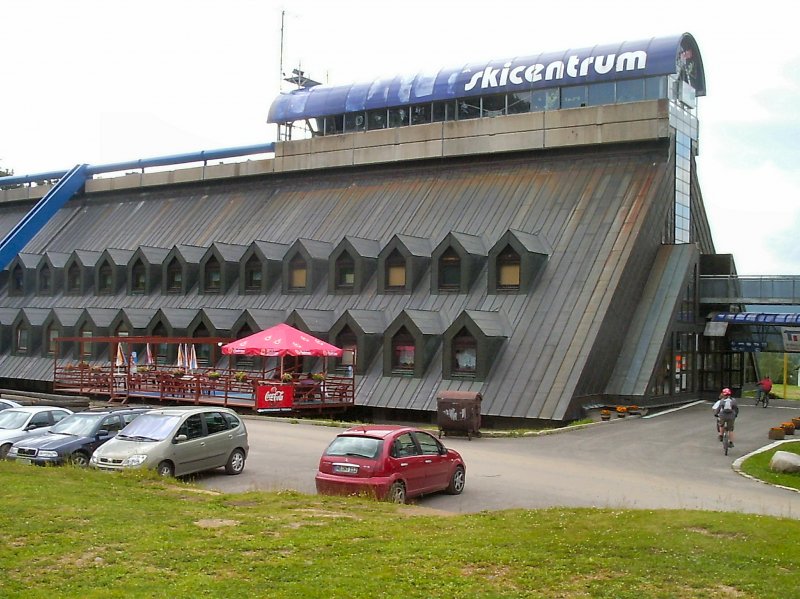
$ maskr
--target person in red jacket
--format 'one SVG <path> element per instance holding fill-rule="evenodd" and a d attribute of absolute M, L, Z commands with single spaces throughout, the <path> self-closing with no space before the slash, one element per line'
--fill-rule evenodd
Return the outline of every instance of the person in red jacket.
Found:
<path fill-rule="evenodd" d="M 759 402 L 763 402 L 763 407 L 766 408 L 769 402 L 769 395 L 771 391 L 772 387 L 772 382 L 769 376 L 765 376 L 758 384 L 757 399 L 756 404 L 757 406 Z"/>

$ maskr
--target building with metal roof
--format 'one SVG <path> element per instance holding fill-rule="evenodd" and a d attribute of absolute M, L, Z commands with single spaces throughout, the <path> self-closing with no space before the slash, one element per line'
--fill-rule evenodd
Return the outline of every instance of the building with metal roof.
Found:
<path fill-rule="evenodd" d="M 76 336 L 130 334 L 241 337 L 283 321 L 345 348 L 345 358 L 336 367 L 354 367 L 358 409 L 387 418 L 435 413 L 437 393 L 447 390 L 480 392 L 485 422 L 574 419 L 588 406 L 664 402 L 717 389 L 740 374 L 716 339 L 703 336 L 705 320 L 698 312 L 697 285 L 700 274 L 735 274 L 732 258 L 715 256 L 694 160 L 698 150 L 697 97 L 706 94 L 701 56 L 694 38 L 684 35 L 500 60 L 350 86 L 317 86 L 279 96 L 268 114 L 281 133 L 271 158 L 150 173 L 144 160 L 138 172 L 91 179 L 42 226 L 7 267 L 0 297 L 0 376 L 7 387 L 51 380 L 53 331 L 69 328 Z M 48 188 L 25 187 L 5 190 L 0 197 L 0 231 L 10 232 Z"/>

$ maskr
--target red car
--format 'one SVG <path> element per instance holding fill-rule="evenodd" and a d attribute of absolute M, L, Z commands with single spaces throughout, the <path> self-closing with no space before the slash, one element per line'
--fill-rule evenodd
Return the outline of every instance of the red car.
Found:
<path fill-rule="evenodd" d="M 318 473 L 315 477 L 317 492 L 321 494 L 368 495 L 398 503 L 405 503 L 406 498 L 441 491 L 456 495 L 463 491 L 465 483 L 465 465 L 459 453 L 446 447 L 432 434 L 412 427 L 381 425 L 365 425 L 352 428 L 338 435 L 326 449 L 320 460 Z"/>

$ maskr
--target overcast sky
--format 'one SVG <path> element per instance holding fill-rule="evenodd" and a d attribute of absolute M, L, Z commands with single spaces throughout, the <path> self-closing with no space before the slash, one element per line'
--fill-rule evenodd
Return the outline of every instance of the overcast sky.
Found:
<path fill-rule="evenodd" d="M 796 41 L 795 3 L 789 1 L 676 3 L 602 0 L 569 2 L 436 0 L 391 2 L 352 0 L 323 1 L 221 0 L 5 0 L 0 11 L 3 23 L 0 38 L 0 166 L 21 175 L 65 169 L 79 163 L 99 164 L 275 141 L 277 127 L 265 123 L 269 105 L 280 90 L 281 11 L 285 9 L 284 72 L 300 66 L 317 81 L 336 84 L 471 62 L 689 32 L 696 37 L 704 63 L 708 96 L 699 99 L 700 141 L 698 172 L 717 252 L 734 254 L 739 274 L 800 274 L 800 171 L 800 45 Z"/>

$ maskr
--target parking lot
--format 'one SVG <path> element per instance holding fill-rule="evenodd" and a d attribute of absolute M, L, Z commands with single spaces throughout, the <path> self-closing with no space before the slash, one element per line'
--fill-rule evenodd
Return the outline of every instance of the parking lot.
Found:
<path fill-rule="evenodd" d="M 512 508 L 541 508 L 557 506 L 700 509 L 746 512 L 800 518 L 800 493 L 777 488 L 740 476 L 731 467 L 733 461 L 770 443 L 767 438 L 768 428 L 800 415 L 800 408 L 788 401 L 763 409 L 743 402 L 736 429 L 736 447 L 725 457 L 714 432 L 714 422 L 709 403 L 702 402 L 679 410 L 594 424 L 578 430 L 532 437 L 477 438 L 469 441 L 465 438 L 445 437 L 446 444 L 462 453 L 467 465 L 467 486 L 461 496 L 433 495 L 417 500 L 418 505 L 448 512 L 463 513 Z M 226 492 L 291 489 L 306 493 L 315 493 L 314 478 L 320 453 L 341 429 L 311 424 L 255 418 L 247 419 L 251 451 L 243 475 L 228 477 L 221 471 L 199 476 L 200 485 Z"/>

